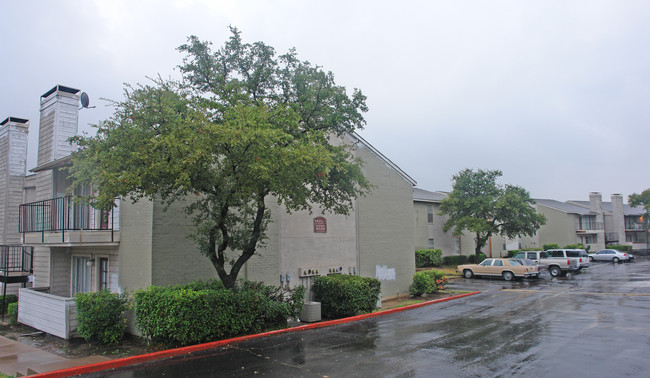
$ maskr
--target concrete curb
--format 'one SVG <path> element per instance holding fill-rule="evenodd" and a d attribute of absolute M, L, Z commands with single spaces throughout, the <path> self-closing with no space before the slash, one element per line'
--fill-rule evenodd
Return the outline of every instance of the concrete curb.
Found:
<path fill-rule="evenodd" d="M 225 345 L 238 343 L 248 340 L 291 332 L 295 332 L 326 327 L 390 314 L 438 303 L 469 296 L 480 293 L 480 291 L 476 291 L 468 293 L 386 310 L 346 318 L 327 321 L 251 335 L 234 338 L 161 351 L 142 355 L 128 357 L 71 368 L 56 370 L 35 375 L 32 377 L 44 377 L 51 378 L 66 377 L 78 375 L 94 373 L 110 369 L 120 368 L 132 365 L 175 357 L 180 355 L 212 349 Z"/>

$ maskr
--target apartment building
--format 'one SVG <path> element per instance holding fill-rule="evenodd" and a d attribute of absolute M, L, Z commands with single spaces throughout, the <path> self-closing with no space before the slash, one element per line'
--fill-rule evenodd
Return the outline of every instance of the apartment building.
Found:
<path fill-rule="evenodd" d="M 18 321 L 62 338 L 69 338 L 76 332 L 73 294 L 108 289 L 115 292 L 130 292 L 153 285 L 162 286 L 218 277 L 214 268 L 187 236 L 191 223 L 183 211 L 183 203 L 177 203 L 167 209 L 158 201 L 117 201 L 117 205 L 112 211 L 101 211 L 74 200 L 75 196 L 88 196 L 93 188 L 73 187 L 68 171 L 75 148 L 67 140 L 77 134 L 80 93 L 78 89 L 57 85 L 40 96 L 38 164 L 27 176 L 23 167 L 15 186 L 19 196 L 3 199 L 5 207 L 16 213 L 6 225 L 14 234 L 13 242 L 33 252 L 32 287 L 20 289 Z M 415 181 L 360 136 L 349 133 L 340 142 L 354 145 L 356 155 L 365 161 L 364 174 L 375 187 L 370 195 L 357 199 L 350 216 L 334 215 L 318 211 L 289 213 L 273 200 L 268 200 L 271 216 L 266 243 L 241 271 L 240 278 L 284 286 L 309 285 L 314 275 L 327 274 L 332 271 L 378 278 L 382 284 L 382 297 L 387 298 L 407 292 L 414 273 L 413 208 L 413 189 Z M 11 118 L 5 123 L 26 134 L 28 122 Z M 13 151 L 21 159 L 26 160 L 27 149 Z"/>

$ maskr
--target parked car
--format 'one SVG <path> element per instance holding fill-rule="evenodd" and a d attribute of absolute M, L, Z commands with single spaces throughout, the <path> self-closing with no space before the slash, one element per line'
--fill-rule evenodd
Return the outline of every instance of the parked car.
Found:
<path fill-rule="evenodd" d="M 564 259 L 560 258 L 551 258 L 547 252 L 541 251 L 520 251 L 512 257 L 516 259 L 529 259 L 540 265 L 541 268 L 548 270 L 552 277 L 556 277 L 565 275 L 570 272 L 574 272 L 579 270 L 579 258 L 568 258 Z"/>
<path fill-rule="evenodd" d="M 551 258 L 563 258 L 561 259 L 570 258 L 574 258 L 578 259 L 578 269 L 588 268 L 590 264 L 589 254 L 583 249 L 551 249 L 546 251 Z"/>
<path fill-rule="evenodd" d="M 465 278 L 471 278 L 475 276 L 484 276 L 501 277 L 507 281 L 512 281 L 515 277 L 526 278 L 539 276 L 539 269 L 532 267 L 528 267 L 523 265 L 515 259 L 505 258 L 489 258 L 478 264 L 470 264 L 460 265 L 457 267 L 457 271 L 462 273 Z"/>
<path fill-rule="evenodd" d="M 608 261 L 616 263 L 623 261 L 630 261 L 630 255 L 626 253 L 613 249 L 604 249 L 589 255 L 589 259 L 592 261 Z"/>
<path fill-rule="evenodd" d="M 517 261 L 523 265 L 524 266 L 532 268 L 539 272 L 541 271 L 541 268 L 539 264 L 538 264 L 534 261 L 530 259 L 524 258 L 514 258 L 513 256 L 513 259 Z"/>

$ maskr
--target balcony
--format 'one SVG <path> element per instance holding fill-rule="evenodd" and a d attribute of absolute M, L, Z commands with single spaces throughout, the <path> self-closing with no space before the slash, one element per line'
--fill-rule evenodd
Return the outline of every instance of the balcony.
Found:
<path fill-rule="evenodd" d="M 19 232 L 23 234 L 23 244 L 75 245 L 104 243 L 105 244 L 119 243 L 119 226 L 119 206 L 108 211 L 98 210 L 89 205 L 74 200 L 73 196 L 67 196 L 19 205 Z"/>
<path fill-rule="evenodd" d="M 630 222 L 626 222 L 625 225 L 625 231 L 646 231 L 645 224 L 642 223 Z"/>
<path fill-rule="evenodd" d="M 604 222 L 582 222 L 578 220 L 575 223 L 576 229 L 576 233 L 585 234 L 594 234 L 600 232 L 604 230 Z"/>

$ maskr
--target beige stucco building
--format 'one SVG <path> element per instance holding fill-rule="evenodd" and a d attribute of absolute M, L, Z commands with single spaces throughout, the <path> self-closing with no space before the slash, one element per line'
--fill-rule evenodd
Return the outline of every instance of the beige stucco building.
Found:
<path fill-rule="evenodd" d="M 73 201 L 71 195 L 82 196 L 90 194 L 90 188 L 73 188 L 67 171 L 74 148 L 67 139 L 77 134 L 80 90 L 58 85 L 41 96 L 38 155 L 38 166 L 25 178 L 24 169 L 19 186 L 21 198 L 4 202 L 12 209 L 21 210 L 13 226 L 23 246 L 33 247 L 33 287 L 20 290 L 19 321 L 57 336 L 67 338 L 74 334 L 76 327 L 73 294 L 108 289 L 117 292 L 130 292 L 153 285 L 162 286 L 218 277 L 215 269 L 187 237 L 191 223 L 183 211 L 183 203 L 177 203 L 166 209 L 160 202 L 142 200 L 136 203 L 118 200 L 116 208 L 107 213 Z M 369 195 L 357 199 L 349 216 L 334 215 L 318 211 L 289 213 L 272 199 L 267 202 L 271 212 L 267 241 L 247 263 L 240 274 L 240 278 L 291 287 L 302 284 L 308 287 L 315 276 L 333 272 L 374 277 L 380 280 L 384 299 L 407 293 L 415 271 L 414 256 L 413 179 L 358 135 L 350 134 L 339 142 L 355 145 L 355 154 L 365 162 L 363 172 L 374 187 Z M 18 154 L 26 159 L 26 148 Z"/>

